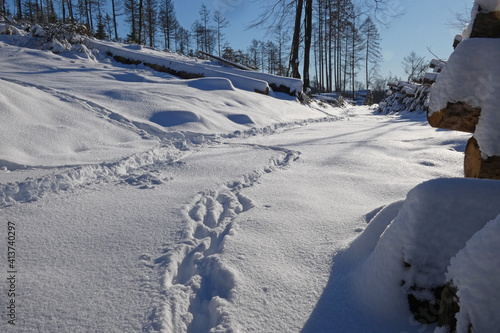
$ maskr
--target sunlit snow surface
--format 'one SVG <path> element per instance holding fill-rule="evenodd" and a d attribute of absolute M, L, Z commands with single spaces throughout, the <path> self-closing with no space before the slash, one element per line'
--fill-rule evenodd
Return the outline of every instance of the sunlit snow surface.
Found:
<path fill-rule="evenodd" d="M 223 81 L 211 79 L 182 80 L 144 68 L 120 65 L 103 58 L 97 62 L 72 55 L 62 56 L 0 43 L 0 75 L 2 115 L 0 189 L 1 220 L 16 222 L 17 268 L 20 276 L 16 298 L 18 332 L 419 332 L 435 330 L 413 323 L 406 307 L 396 307 L 388 321 L 375 310 L 372 296 L 365 296 L 354 278 L 376 246 L 380 235 L 400 210 L 407 193 L 418 184 L 434 178 L 461 177 L 466 134 L 431 129 L 422 113 L 390 117 L 376 115 L 367 107 L 341 109 L 303 106 L 298 103 L 240 90 Z M 366 279 L 366 287 L 380 285 L 376 276 Z M 401 299 L 387 295 L 381 301 L 393 304 Z M 0 304 L 4 309 L 6 297 L 0 297 Z M 0 291 L 4 296 L 6 284 L 1 284 Z M 378 213 L 375 224 L 367 224 Z"/>

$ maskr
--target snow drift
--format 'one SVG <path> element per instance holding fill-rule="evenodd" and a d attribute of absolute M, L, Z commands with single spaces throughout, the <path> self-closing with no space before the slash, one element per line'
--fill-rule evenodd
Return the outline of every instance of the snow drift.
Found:
<path fill-rule="evenodd" d="M 434 302 L 437 298 L 435 291 L 451 281 L 458 287 L 459 303 L 461 309 L 458 316 L 462 329 L 458 332 L 466 332 L 465 328 L 469 323 L 463 324 L 470 311 L 474 316 L 473 327 L 483 327 L 490 324 L 489 307 L 496 308 L 500 305 L 500 299 L 491 294 L 484 302 L 477 296 L 487 293 L 484 289 L 497 284 L 498 276 L 490 268 L 498 267 L 500 261 L 488 255 L 498 247 L 491 242 L 498 237 L 480 241 L 487 231 L 495 227 L 497 222 L 491 222 L 500 212 L 500 182 L 488 180 L 456 179 L 436 179 L 424 183 L 411 190 L 403 204 L 397 203 L 382 210 L 373 219 L 367 228 L 352 245 L 357 252 L 366 253 L 358 248 L 370 244 L 375 246 L 355 272 L 353 278 L 354 290 L 367 309 L 383 320 L 396 321 L 406 318 L 404 314 L 409 308 L 409 300 L 415 299 L 421 302 Z M 437 322 L 441 311 L 437 303 L 438 310 L 425 314 L 427 318 L 416 318 L 417 320 L 429 323 Z M 485 309 L 485 316 L 479 315 L 481 309 Z M 379 234 L 380 238 L 374 245 L 373 241 Z M 484 274 L 487 268 L 492 274 Z M 484 255 L 480 254 L 480 249 L 484 249 Z M 466 281 L 476 281 L 470 284 Z M 478 330 L 486 332 L 491 330 Z"/>

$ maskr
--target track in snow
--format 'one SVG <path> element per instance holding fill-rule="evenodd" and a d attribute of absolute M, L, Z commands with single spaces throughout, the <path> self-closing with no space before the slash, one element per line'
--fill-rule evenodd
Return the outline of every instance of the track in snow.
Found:
<path fill-rule="evenodd" d="M 257 149 L 266 149 L 280 152 L 280 158 L 272 159 L 270 165 L 227 183 L 216 190 L 206 190 L 199 193 L 182 209 L 182 215 L 186 225 L 173 248 L 164 248 L 164 254 L 152 261 L 161 280 L 162 296 L 161 304 L 153 309 L 149 325 L 143 328 L 145 332 L 193 332 L 197 333 L 229 329 L 230 324 L 223 306 L 231 299 L 231 292 L 237 281 L 237 277 L 230 267 L 226 267 L 220 260 L 218 255 L 223 251 L 226 238 L 234 234 L 234 228 L 238 215 L 251 210 L 255 205 L 252 199 L 243 194 L 242 190 L 257 183 L 262 175 L 287 166 L 299 158 L 300 153 L 283 148 L 257 145 L 249 145 Z"/>

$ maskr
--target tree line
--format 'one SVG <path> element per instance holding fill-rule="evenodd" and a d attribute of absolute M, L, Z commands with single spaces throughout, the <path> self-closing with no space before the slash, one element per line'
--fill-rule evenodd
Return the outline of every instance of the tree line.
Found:
<path fill-rule="evenodd" d="M 268 40 L 252 40 L 246 51 L 234 50 L 224 36 L 224 31 L 231 24 L 219 9 L 212 13 L 204 3 L 198 10 L 199 16 L 190 28 L 182 27 L 177 19 L 173 0 L 10 0 L 17 20 L 28 20 L 34 23 L 77 22 L 86 25 L 96 38 L 117 40 L 147 45 L 151 47 L 163 47 L 183 54 L 196 55 L 198 51 L 219 56 L 268 73 L 303 78 L 304 86 L 319 91 L 354 91 L 363 86 L 368 89 L 372 87 L 378 77 L 378 66 L 382 59 L 376 13 L 381 11 L 388 0 L 252 0 L 257 4 L 262 1 L 265 13 L 249 27 L 265 27 L 268 31 Z M 122 15 L 127 26 L 128 33 L 125 37 L 118 34 L 117 17 Z M 5 1 L 0 0 L 3 5 L 0 9 L 4 15 L 10 14 Z"/>

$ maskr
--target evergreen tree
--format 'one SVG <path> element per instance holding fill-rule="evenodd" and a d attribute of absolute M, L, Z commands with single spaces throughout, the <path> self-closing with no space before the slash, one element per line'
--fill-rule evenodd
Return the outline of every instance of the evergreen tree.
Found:
<path fill-rule="evenodd" d="M 98 21 L 97 30 L 95 34 L 95 38 L 103 40 L 104 39 L 107 37 L 105 29 L 106 28 L 104 19 L 101 14 L 100 12 L 98 15 Z"/>

